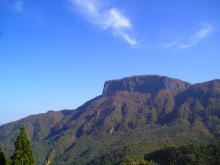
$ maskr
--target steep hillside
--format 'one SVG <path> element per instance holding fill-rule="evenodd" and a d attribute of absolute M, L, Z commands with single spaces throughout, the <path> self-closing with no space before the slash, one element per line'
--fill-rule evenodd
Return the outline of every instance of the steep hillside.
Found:
<path fill-rule="evenodd" d="M 104 86 L 103 94 L 89 101 L 75 110 L 55 112 L 51 111 L 47 113 L 33 116 L 11 123 L 4 125 L 0 127 L 0 146 L 10 154 L 13 148 L 13 142 L 17 134 L 18 128 L 23 125 L 28 129 L 29 135 L 33 142 L 33 147 L 37 160 L 36 164 L 41 164 L 52 148 L 56 150 L 56 159 L 54 164 L 63 164 L 67 165 L 78 164 L 86 164 L 115 150 L 129 146 L 138 146 L 138 149 L 134 151 L 138 154 L 148 153 L 169 144 L 177 145 L 188 144 L 196 142 L 207 142 L 219 139 L 220 131 L 220 80 L 215 80 L 203 83 L 192 85 L 183 81 L 162 76 L 152 76 L 136 76 L 117 80 L 107 81 Z"/>

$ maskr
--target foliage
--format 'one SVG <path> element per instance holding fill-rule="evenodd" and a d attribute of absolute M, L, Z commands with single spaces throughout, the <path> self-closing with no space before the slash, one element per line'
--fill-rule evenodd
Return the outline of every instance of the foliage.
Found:
<path fill-rule="evenodd" d="M 121 161 L 119 165 L 156 165 L 156 163 L 152 162 L 154 161 L 142 160 L 135 160 L 127 157 L 127 158 Z"/>
<path fill-rule="evenodd" d="M 206 144 L 196 144 L 179 147 L 167 147 L 147 155 L 144 157 L 148 160 L 152 160 L 162 165 L 215 165 L 220 164 L 220 142 L 216 143 Z"/>
<path fill-rule="evenodd" d="M 12 164 L 13 165 L 33 165 L 34 163 L 34 159 L 31 147 L 30 142 L 28 138 L 26 133 L 25 128 L 21 128 L 20 131 L 20 133 L 16 140 L 14 144 L 15 148 L 14 153 L 11 158 Z"/>
<path fill-rule="evenodd" d="M 4 153 L 1 151 L 1 147 L 0 150 L 0 165 L 7 165 L 7 160 Z"/>

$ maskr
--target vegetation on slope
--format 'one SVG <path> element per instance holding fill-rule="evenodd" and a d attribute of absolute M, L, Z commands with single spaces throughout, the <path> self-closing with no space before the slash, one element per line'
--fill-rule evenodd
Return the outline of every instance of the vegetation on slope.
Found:
<path fill-rule="evenodd" d="M 0 147 L 0 165 L 7 165 L 7 160 L 4 153 L 3 154 L 3 150 L 2 152 Z"/>
<path fill-rule="evenodd" d="M 203 144 L 199 143 L 188 145 L 184 145 L 179 147 L 175 146 L 176 147 L 172 146 L 163 147 L 160 149 L 154 152 L 146 154 L 139 152 L 134 153 L 133 151 L 139 150 L 134 145 L 129 147 L 131 148 L 129 149 L 121 149 L 115 150 L 106 155 L 99 158 L 97 158 L 88 164 L 89 165 L 216 165 L 220 164 L 220 142 L 212 142 L 214 143 Z"/>
<path fill-rule="evenodd" d="M 128 157 L 127 158 L 122 160 L 119 165 L 158 165 L 152 161 L 144 160 L 145 159 L 141 160 L 135 160 Z"/>
<path fill-rule="evenodd" d="M 161 165 L 216 165 L 220 164 L 220 142 L 215 142 L 217 143 L 205 144 L 198 144 L 188 145 L 180 147 L 167 147 L 152 153 L 145 155 L 145 159 L 154 161 Z"/>
<path fill-rule="evenodd" d="M 157 79 L 159 84 L 147 80 L 136 78 L 135 82 L 132 80 L 119 82 L 112 86 L 111 84 L 106 86 L 104 94 L 90 101 L 73 111 L 64 111 L 56 112 L 50 111 L 47 113 L 29 117 L 0 127 L 0 145 L 7 155 L 11 155 L 13 151 L 13 147 L 12 143 L 18 134 L 18 130 L 23 124 L 27 128 L 27 132 L 32 141 L 32 145 L 37 164 L 43 164 L 52 149 L 56 149 L 56 157 L 53 164 L 78 165 L 83 165 L 87 164 L 96 158 L 101 157 L 111 152 L 129 145 L 136 146 L 133 153 L 149 153 L 156 150 L 165 145 L 177 145 L 192 144 L 198 142 L 204 143 L 220 139 L 220 81 L 216 80 L 204 83 L 192 85 L 183 82 L 179 84 L 179 81 L 167 79 Z M 147 90 L 151 85 L 156 88 L 149 91 Z M 147 83 L 149 85 L 146 89 L 144 85 Z M 121 90 L 113 90 L 114 87 Z M 114 91 L 112 94 L 110 90 Z"/>

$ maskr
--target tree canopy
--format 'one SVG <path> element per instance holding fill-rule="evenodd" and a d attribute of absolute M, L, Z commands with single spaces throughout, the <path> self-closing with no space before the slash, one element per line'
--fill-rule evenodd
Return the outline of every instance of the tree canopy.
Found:
<path fill-rule="evenodd" d="M 220 142 L 215 142 L 217 143 L 203 144 L 199 144 L 187 145 L 180 147 L 167 147 L 157 151 L 149 154 L 144 157 L 148 160 L 152 160 L 160 164 L 173 165 L 215 165 L 220 164 Z"/>
<path fill-rule="evenodd" d="M 20 130 L 19 136 L 17 138 L 14 144 L 15 148 L 14 153 L 11 158 L 12 165 L 32 165 L 34 164 L 34 160 L 33 153 L 31 147 L 30 142 L 27 135 L 24 127 L 23 126 Z"/>
<path fill-rule="evenodd" d="M 0 150 L 0 165 L 7 165 L 7 160 L 4 153 L 1 151 L 1 147 Z"/>

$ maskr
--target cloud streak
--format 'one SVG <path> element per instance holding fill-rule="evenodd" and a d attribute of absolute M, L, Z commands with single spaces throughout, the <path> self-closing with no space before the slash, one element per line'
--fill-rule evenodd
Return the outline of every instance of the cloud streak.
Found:
<path fill-rule="evenodd" d="M 163 49 L 167 49 L 175 47 L 178 43 L 179 44 L 180 41 L 179 40 L 175 40 L 173 41 L 172 41 L 160 44 L 160 48 Z"/>
<path fill-rule="evenodd" d="M 183 49 L 190 48 L 195 46 L 200 43 L 203 39 L 209 36 L 213 30 L 213 28 L 210 24 L 204 23 L 203 22 L 203 27 L 197 31 L 197 32 L 192 35 L 187 43 L 182 43 L 178 45 L 178 48 Z"/>
<path fill-rule="evenodd" d="M 17 0 L 14 6 L 14 9 L 19 12 L 23 11 L 23 1 L 22 0 L 18 0 L 18 2 Z"/>
<path fill-rule="evenodd" d="M 185 37 L 187 38 L 171 41 L 172 42 L 164 43 L 160 44 L 160 48 L 165 49 L 173 48 L 182 49 L 186 49 L 191 48 L 197 45 L 207 37 L 213 32 L 213 28 L 212 25 L 206 23 L 202 23 L 202 27 L 199 29 L 194 33 L 189 36 Z"/>
<path fill-rule="evenodd" d="M 72 5 L 77 7 L 82 14 L 92 23 L 97 25 L 102 29 L 106 30 L 108 29 L 112 30 L 112 31 L 114 35 L 118 36 L 124 40 L 129 44 L 133 46 L 137 45 L 137 40 L 132 37 L 131 37 L 129 33 L 132 29 L 132 25 L 129 19 L 120 11 L 116 8 L 109 8 L 104 5 L 100 0 L 69 0 L 69 1 Z"/>

